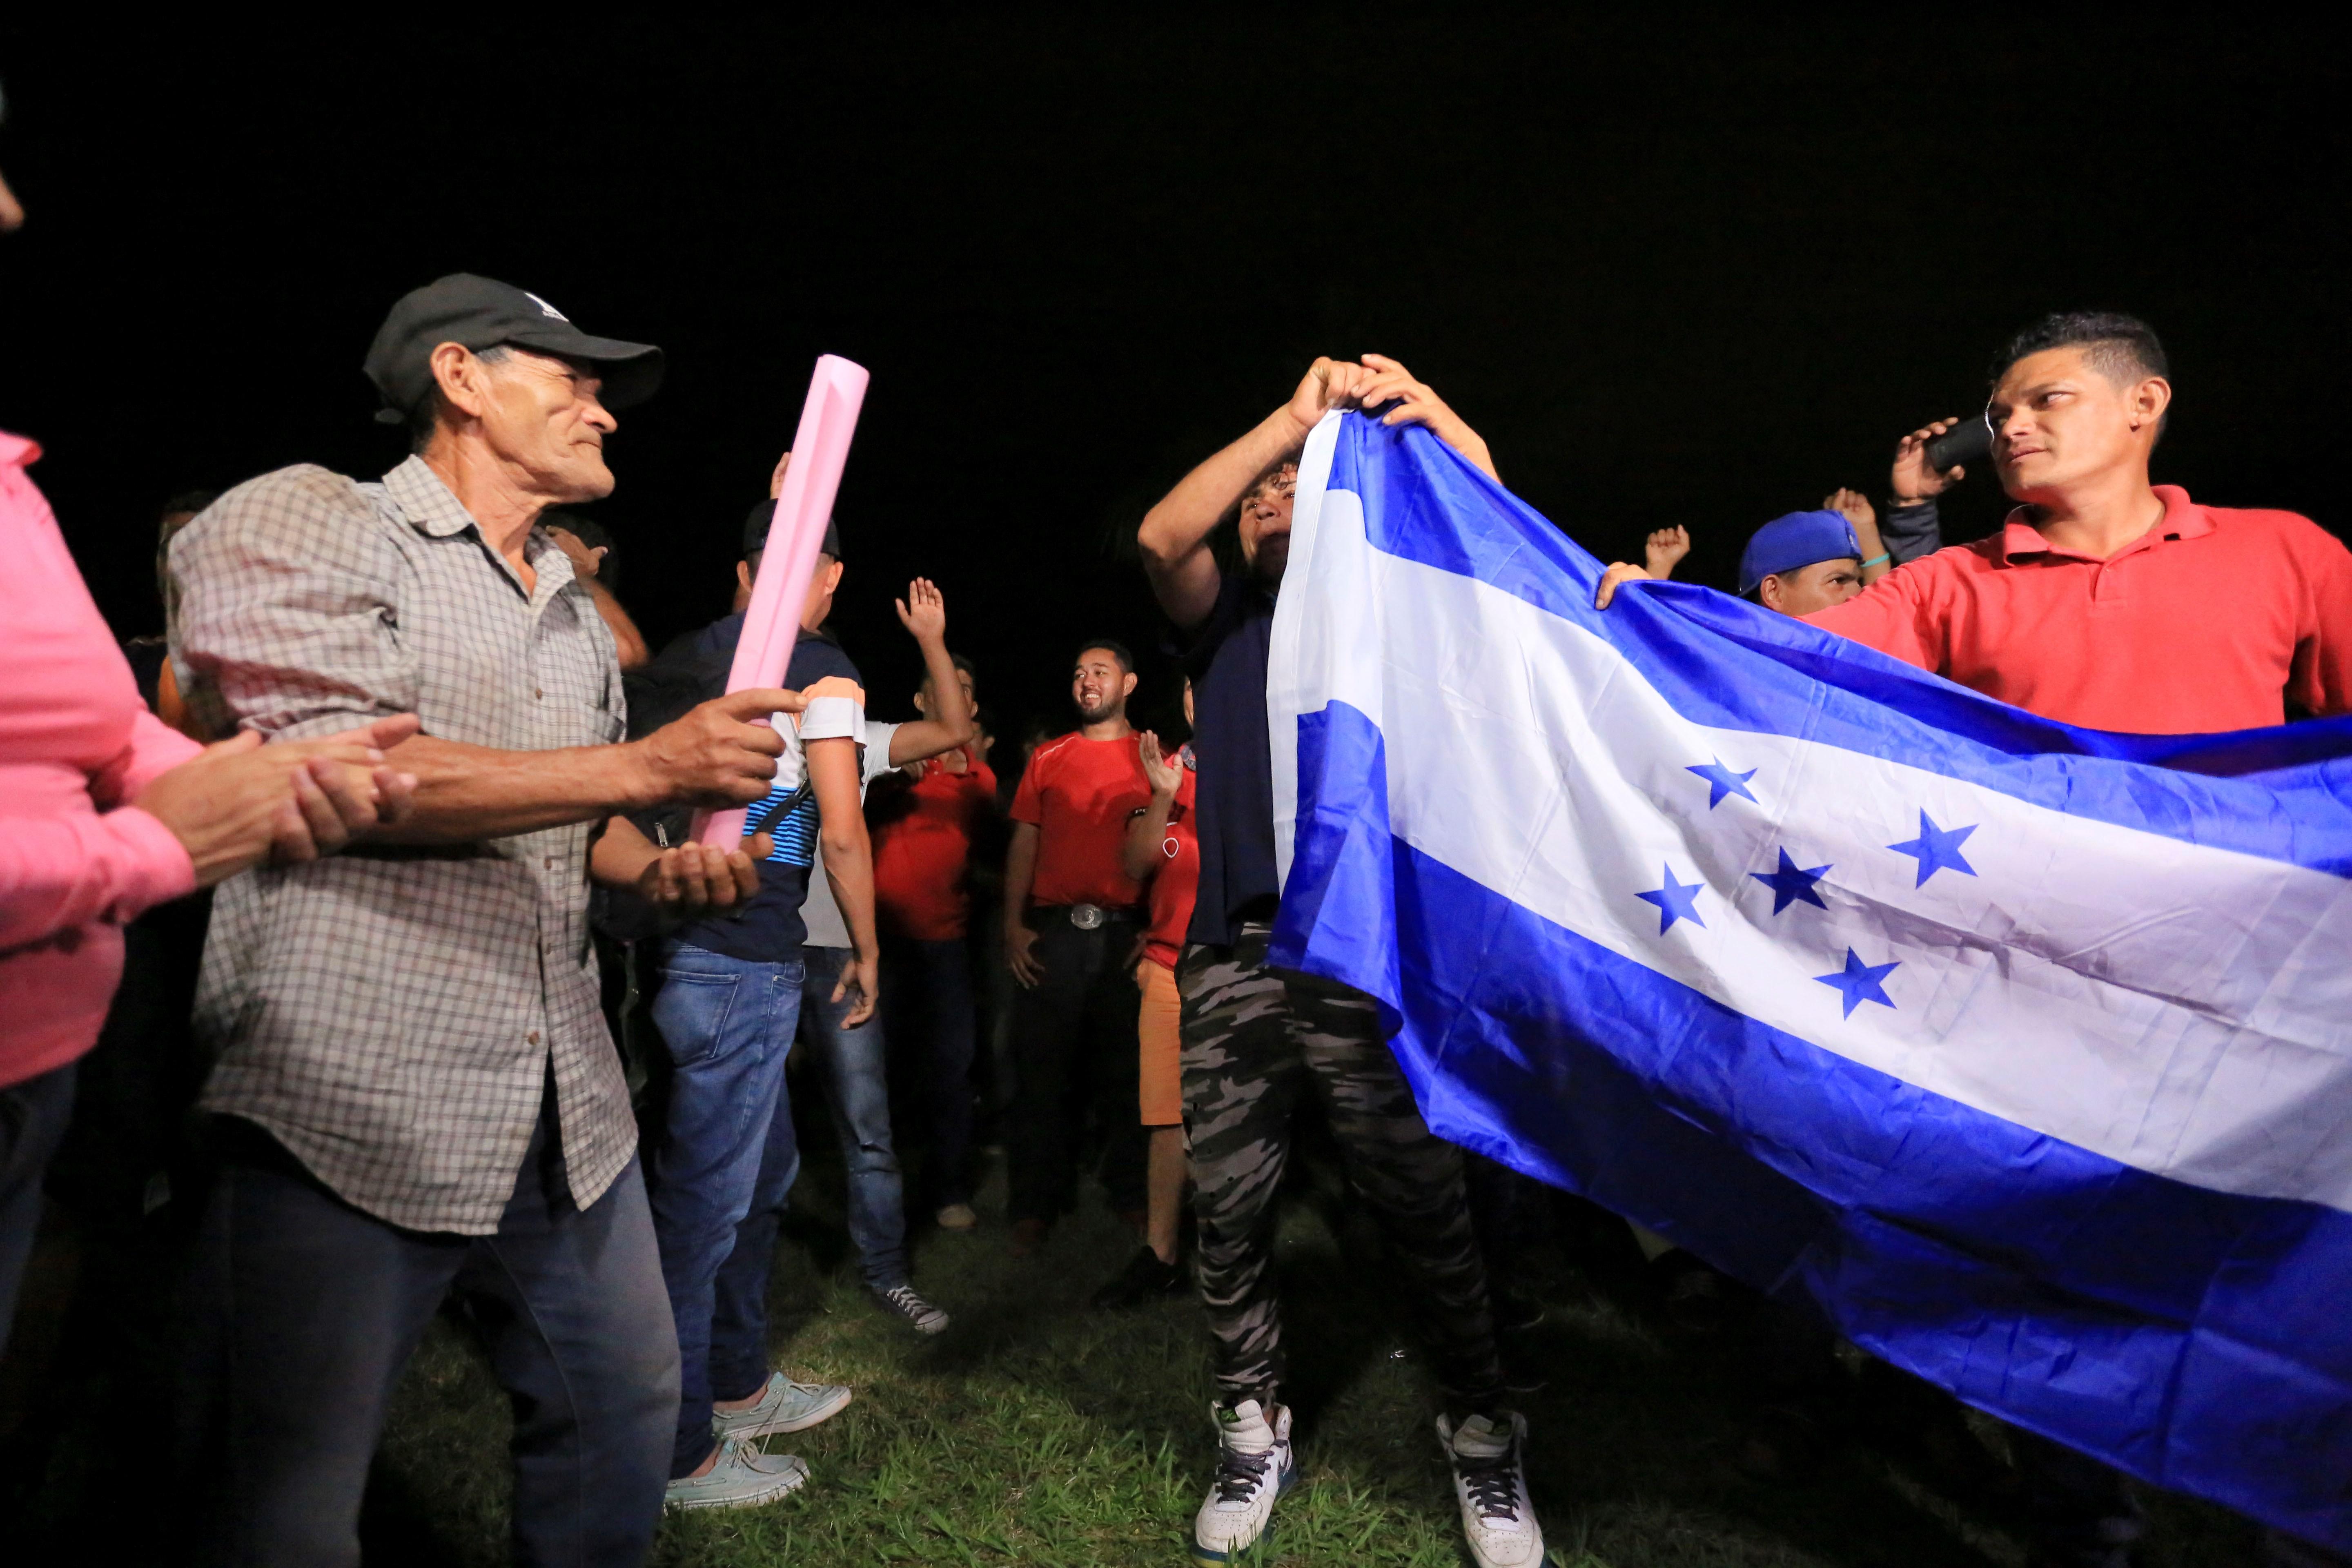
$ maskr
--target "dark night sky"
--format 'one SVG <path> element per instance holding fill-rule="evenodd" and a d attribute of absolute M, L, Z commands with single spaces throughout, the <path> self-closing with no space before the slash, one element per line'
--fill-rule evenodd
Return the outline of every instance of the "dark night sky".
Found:
<path fill-rule="evenodd" d="M 372 16 L 365 33 L 110 30 L 100 39 L 0 28 L 0 161 L 33 216 L 0 250 L 0 421 L 48 448 L 38 469 L 103 607 L 126 634 L 153 625 L 148 531 L 162 497 L 306 459 L 371 476 L 398 458 L 357 363 L 390 300 L 445 270 L 483 270 L 545 294 L 590 331 L 665 344 L 671 376 L 610 447 L 621 488 L 597 510 L 624 540 L 623 590 L 656 642 L 722 610 L 740 518 L 789 435 L 817 352 L 859 360 L 874 378 L 840 504 L 852 564 L 838 623 L 889 718 L 915 668 L 887 599 L 916 571 L 938 577 L 1002 730 L 1055 705 L 1070 647 L 1102 630 L 1149 646 L 1157 625 L 1131 552 L 1134 521 L 1181 470 L 1278 403 L 1315 353 L 1397 355 L 1486 434 L 1507 483 L 1604 557 L 1671 521 L 1699 535 L 1692 576 L 1724 584 L 1748 528 L 1850 482 L 1881 497 L 1893 439 L 1917 422 L 1977 405 L 1990 350 L 2042 310 L 2093 304 L 2147 315 L 2172 348 L 2179 402 L 2158 472 L 2214 502 L 2293 506 L 2342 531 L 2347 133 L 2340 52 L 2314 37 L 2023 17 L 1941 10 L 1894 26 L 1690 23 L 1649 31 L 1355 6 L 1286 24 L 933 18 L 745 32 L 740 25 L 444 26 L 430 10 Z M 1999 504 L 1979 476 L 1948 509 L 1955 538 L 1988 531 Z M 1141 716 L 1163 714 L 1171 692 L 1153 660 Z"/>

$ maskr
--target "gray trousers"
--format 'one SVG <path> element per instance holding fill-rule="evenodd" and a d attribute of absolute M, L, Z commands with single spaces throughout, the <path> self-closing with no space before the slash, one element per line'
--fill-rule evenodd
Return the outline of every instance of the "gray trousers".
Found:
<path fill-rule="evenodd" d="M 1276 1194 L 1290 1153 L 1294 1114 L 1305 1094 L 1318 1095 L 1346 1159 L 1351 1187 L 1372 1211 L 1407 1279 L 1419 1332 L 1450 1405 L 1459 1413 L 1492 1408 L 1502 1388 L 1485 1270 L 1469 1216 L 1460 1150 L 1431 1134 L 1381 1029 L 1371 999 L 1347 988 L 1266 967 L 1266 928 L 1249 925 L 1233 948 L 1194 945 L 1185 952 L 1177 976 L 1181 1003 L 1182 1077 L 1198 1228 L 1198 1282 L 1216 1343 L 1218 1388 L 1226 1401 L 1272 1398 L 1284 1373 L 1281 1316 L 1271 1274 Z"/>

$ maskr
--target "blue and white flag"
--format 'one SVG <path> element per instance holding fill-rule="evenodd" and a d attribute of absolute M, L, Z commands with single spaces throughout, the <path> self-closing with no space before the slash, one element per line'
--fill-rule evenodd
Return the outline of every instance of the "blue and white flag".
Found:
<path fill-rule="evenodd" d="M 2307 1538 L 2352 1548 L 2352 721 L 2326 721 L 2221 737 L 2123 737 L 2050 723 L 1820 630 L 1695 585 L 1639 584 L 1595 613 L 1596 560 L 1426 432 L 1331 416 L 1307 446 L 1268 678 L 1277 822 L 1286 881 L 1273 958 L 1366 990 L 1392 1016 L 1396 1051 L 1438 1133 L 1603 1204 L 1770 1292 L 1815 1303 L 1844 1336 L 1985 1409 L 2158 1483 L 2209 1496 Z"/>

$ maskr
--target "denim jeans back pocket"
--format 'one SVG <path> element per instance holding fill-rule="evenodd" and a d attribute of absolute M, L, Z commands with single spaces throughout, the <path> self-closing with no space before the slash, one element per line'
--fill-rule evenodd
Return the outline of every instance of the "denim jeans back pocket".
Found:
<path fill-rule="evenodd" d="M 725 1046 L 727 1028 L 748 974 L 743 970 L 721 971 L 700 966 L 677 967 L 664 965 L 662 988 L 653 1009 L 654 1021 L 674 1063 L 684 1067 L 712 1059 Z"/>

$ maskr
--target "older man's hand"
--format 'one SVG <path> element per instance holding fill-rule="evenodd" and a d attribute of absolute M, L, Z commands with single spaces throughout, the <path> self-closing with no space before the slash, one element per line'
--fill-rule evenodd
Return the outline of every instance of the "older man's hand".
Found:
<path fill-rule="evenodd" d="M 748 805 L 768 794 L 784 742 L 767 719 L 775 712 L 803 712 L 806 700 L 799 693 L 775 689 L 749 689 L 699 705 L 633 745 L 646 778 L 641 803 L 650 805 L 677 802 L 716 807 Z"/>
<path fill-rule="evenodd" d="M 398 821 L 407 811 L 416 779 L 387 764 L 383 751 L 417 732 L 417 720 L 404 714 L 316 741 L 264 743 L 257 731 L 243 732 L 156 776 L 132 803 L 164 824 L 188 851 L 200 887 L 209 887 L 271 858 L 283 861 L 308 861 L 336 851 L 370 828 Z"/>

